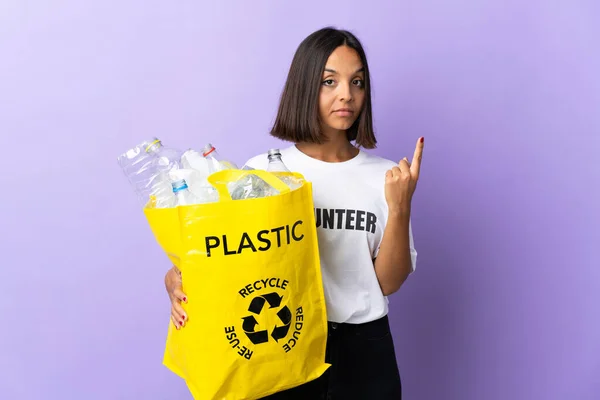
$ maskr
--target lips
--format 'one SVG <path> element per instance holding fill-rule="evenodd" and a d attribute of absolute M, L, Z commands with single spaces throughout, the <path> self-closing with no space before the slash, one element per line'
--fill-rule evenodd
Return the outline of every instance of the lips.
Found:
<path fill-rule="evenodd" d="M 352 116 L 354 113 L 354 111 L 350 109 L 346 108 L 341 109 L 335 110 L 334 109 L 334 114 L 335 114 L 339 116 Z"/>

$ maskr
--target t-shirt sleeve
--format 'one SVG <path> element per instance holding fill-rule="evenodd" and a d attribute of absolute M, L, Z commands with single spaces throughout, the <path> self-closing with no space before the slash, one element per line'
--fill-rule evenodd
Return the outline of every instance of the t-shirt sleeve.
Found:
<path fill-rule="evenodd" d="M 415 248 L 412 230 L 412 224 L 409 220 L 409 242 L 411 261 L 411 272 L 414 272 L 416 268 L 417 254 L 417 252 Z M 375 251 L 374 254 L 374 260 L 378 256 L 380 248 L 380 244 Z"/>

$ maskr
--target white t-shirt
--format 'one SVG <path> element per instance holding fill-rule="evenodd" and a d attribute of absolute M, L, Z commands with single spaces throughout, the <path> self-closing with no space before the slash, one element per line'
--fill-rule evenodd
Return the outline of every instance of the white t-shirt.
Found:
<path fill-rule="evenodd" d="M 375 271 L 373 260 L 377 255 L 385 227 L 388 211 L 384 192 L 385 172 L 398 163 L 367 153 L 361 150 L 357 156 L 345 162 L 329 163 L 307 156 L 293 145 L 281 150 L 282 160 L 290 171 L 301 173 L 313 186 L 313 196 L 323 282 L 329 321 L 340 323 L 364 323 L 379 319 L 388 313 L 388 301 L 381 291 Z M 249 160 L 246 165 L 256 169 L 267 169 L 268 158 L 266 153 Z M 415 269 L 417 252 L 415 252 L 411 227 L 409 231 L 412 271 Z"/>

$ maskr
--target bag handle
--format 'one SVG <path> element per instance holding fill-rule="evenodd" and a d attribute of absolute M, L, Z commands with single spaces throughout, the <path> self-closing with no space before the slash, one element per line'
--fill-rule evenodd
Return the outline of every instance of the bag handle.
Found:
<path fill-rule="evenodd" d="M 290 188 L 285 183 L 272 173 L 262 170 L 255 169 L 255 170 L 228 169 L 216 172 L 208 176 L 208 182 L 215 187 L 219 195 L 220 201 L 227 200 L 232 200 L 226 184 L 234 182 L 245 176 L 252 174 L 260 178 L 277 190 L 281 194 L 289 192 Z M 297 175 L 293 173 L 289 175 Z"/>

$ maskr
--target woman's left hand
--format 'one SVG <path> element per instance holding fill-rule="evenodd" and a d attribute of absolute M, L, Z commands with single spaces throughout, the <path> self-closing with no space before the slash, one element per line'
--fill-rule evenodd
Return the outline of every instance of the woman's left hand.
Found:
<path fill-rule="evenodd" d="M 399 162 L 399 164 L 386 172 L 385 185 L 385 196 L 388 206 L 389 213 L 410 213 L 412 198 L 416 188 L 419 177 L 421 163 L 424 145 L 424 139 L 422 136 L 417 142 L 412 161 L 410 164 L 406 157 Z"/>

